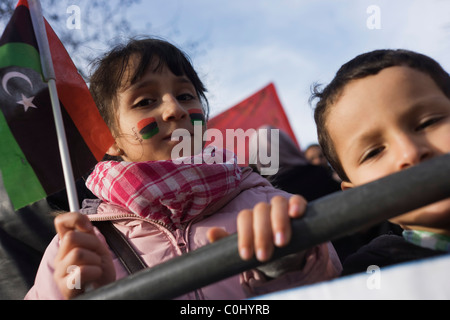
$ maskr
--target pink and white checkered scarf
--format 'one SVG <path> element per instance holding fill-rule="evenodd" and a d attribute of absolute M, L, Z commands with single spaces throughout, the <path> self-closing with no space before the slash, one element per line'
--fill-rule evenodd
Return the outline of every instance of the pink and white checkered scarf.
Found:
<path fill-rule="evenodd" d="M 125 162 L 107 161 L 98 163 L 86 182 L 86 186 L 101 200 L 127 208 L 136 215 L 162 223 L 169 227 L 178 227 L 182 224 L 201 214 L 207 206 L 232 192 L 239 184 L 241 177 L 241 170 L 237 164 L 235 155 L 226 150 L 214 150 L 207 147 L 202 154 L 192 157 L 180 158 L 175 160 L 140 162 Z M 216 163 L 219 158 L 225 160 L 220 163 Z"/>

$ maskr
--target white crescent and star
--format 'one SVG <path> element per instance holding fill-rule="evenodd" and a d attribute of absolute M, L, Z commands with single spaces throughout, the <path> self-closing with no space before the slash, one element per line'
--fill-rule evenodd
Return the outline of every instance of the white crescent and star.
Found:
<path fill-rule="evenodd" d="M 15 78 L 20 78 L 24 80 L 29 83 L 29 84 L 32 90 L 33 86 L 31 81 L 27 76 L 22 73 L 14 71 L 5 74 L 2 80 L 2 87 L 5 92 L 9 95 L 11 96 L 11 94 L 7 88 L 7 84 L 10 79 Z M 31 107 L 32 108 L 37 108 L 33 103 L 34 96 L 32 97 L 26 97 L 22 92 L 21 97 L 22 95 L 22 100 L 16 102 L 19 104 L 23 104 L 25 112 Z"/>

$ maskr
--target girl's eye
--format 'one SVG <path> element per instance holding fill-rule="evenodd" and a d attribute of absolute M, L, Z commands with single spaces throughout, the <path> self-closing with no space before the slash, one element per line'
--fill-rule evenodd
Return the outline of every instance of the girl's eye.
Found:
<path fill-rule="evenodd" d="M 133 108 L 144 107 L 148 106 L 154 101 L 151 99 L 143 99 L 139 101 L 139 102 L 134 105 L 133 104 Z"/>
<path fill-rule="evenodd" d="M 436 118 L 431 118 L 426 120 L 421 123 L 416 127 L 416 131 L 420 131 L 434 124 L 439 122 L 442 118 L 443 117 L 434 117 Z"/>
<path fill-rule="evenodd" d="M 192 94 L 186 93 L 184 94 L 180 94 L 182 95 L 177 96 L 177 99 L 181 101 L 187 101 L 194 100 L 195 98 Z"/>
<path fill-rule="evenodd" d="M 375 157 L 379 154 L 384 150 L 384 147 L 380 147 L 369 150 L 365 155 L 364 155 L 361 161 L 361 163 L 362 163 L 371 159 Z"/>

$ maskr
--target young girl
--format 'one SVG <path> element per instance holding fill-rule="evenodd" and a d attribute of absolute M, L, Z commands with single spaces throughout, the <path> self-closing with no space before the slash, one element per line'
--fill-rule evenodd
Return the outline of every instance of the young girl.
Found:
<path fill-rule="evenodd" d="M 86 201 L 81 213 L 72 212 L 58 216 L 55 220 L 57 234 L 44 255 L 34 285 L 27 295 L 26 299 L 53 299 L 72 298 L 80 294 L 88 284 L 96 288 L 128 275 L 124 267 L 107 245 L 104 237 L 89 221 L 110 220 L 129 242 L 148 268 L 198 248 L 233 232 L 238 232 L 239 253 L 244 260 L 255 256 L 261 261 L 269 260 L 275 246 L 283 246 L 289 242 L 291 234 L 289 218 L 300 217 L 305 209 L 305 199 L 273 188 L 268 182 L 249 168 L 241 169 L 225 150 L 209 150 L 189 158 L 194 153 L 194 120 L 202 121 L 204 131 L 208 112 L 208 106 L 204 87 L 185 54 L 169 43 L 157 39 L 131 40 L 127 45 L 115 48 L 100 61 L 91 81 L 91 91 L 99 109 L 115 138 L 115 142 L 108 152 L 110 156 L 120 157 L 122 161 L 106 161 L 98 164 L 85 184 L 99 199 Z M 339 274 L 341 266 L 331 245 L 324 244 L 264 266 L 199 289 L 178 298 L 185 299 L 240 299 L 277 290 L 311 283 L 335 277 Z M 174 147 L 181 142 L 170 138 L 176 129 L 184 129 L 188 134 L 182 138 L 192 140 L 192 150 L 183 150 L 174 156 L 193 161 L 172 161 Z M 69 272 L 75 265 L 80 273 L 80 286 L 68 285 L 73 277 Z M 227 160 L 221 164 L 210 160 L 218 158 Z"/>

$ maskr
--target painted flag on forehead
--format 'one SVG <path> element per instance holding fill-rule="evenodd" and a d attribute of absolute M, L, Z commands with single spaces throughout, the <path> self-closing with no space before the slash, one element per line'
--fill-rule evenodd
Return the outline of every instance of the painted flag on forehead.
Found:
<path fill-rule="evenodd" d="M 16 210 L 65 188 L 64 177 L 50 97 L 47 84 L 43 80 L 39 49 L 33 28 L 27 1 L 20 0 L 0 39 L 0 166 L 6 190 Z M 89 172 L 97 162 L 102 159 L 113 140 L 110 132 L 99 113 L 86 85 L 59 39 L 47 22 L 45 21 L 46 30 L 54 67 L 57 88 L 74 177 L 77 179 Z"/>

